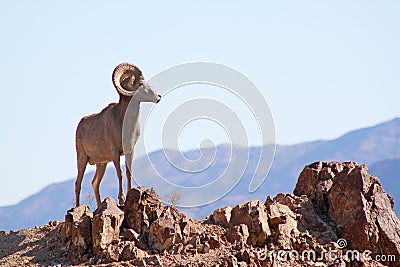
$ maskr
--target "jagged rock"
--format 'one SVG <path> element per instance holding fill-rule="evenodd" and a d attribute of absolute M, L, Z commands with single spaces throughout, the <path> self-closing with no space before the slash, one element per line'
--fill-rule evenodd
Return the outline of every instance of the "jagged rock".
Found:
<path fill-rule="evenodd" d="M 142 259 L 148 256 L 146 252 L 136 247 L 134 243 L 132 242 L 128 242 L 125 247 L 124 247 L 120 256 L 120 260 L 124 260 L 125 261 L 129 260 Z"/>
<path fill-rule="evenodd" d="M 273 201 L 273 202 L 266 205 L 268 211 L 269 217 L 269 224 L 273 232 L 275 242 L 279 247 L 281 249 L 290 250 L 294 249 L 292 242 L 292 238 L 298 238 L 300 233 L 297 227 L 296 215 L 290 210 L 288 206 L 281 204 L 278 202 Z"/>
<path fill-rule="evenodd" d="M 225 260 L 225 264 L 223 265 L 226 265 L 228 267 L 238 267 L 238 263 L 237 258 L 232 255 L 229 255 Z"/>
<path fill-rule="evenodd" d="M 211 248 L 209 244 L 208 243 L 207 241 L 203 246 L 202 248 L 202 252 L 204 253 L 208 253 Z"/>
<path fill-rule="evenodd" d="M 146 264 L 148 264 L 152 266 L 158 266 L 162 267 L 163 265 L 161 264 L 160 257 L 157 255 L 151 255 L 153 256 L 146 257 L 145 260 Z"/>
<path fill-rule="evenodd" d="M 296 196 L 292 194 L 279 194 L 273 199 L 267 198 L 265 205 L 267 206 L 274 202 L 277 202 L 284 205 L 288 206 L 292 212 L 296 215 L 297 229 L 301 232 L 309 232 L 319 243 L 323 244 L 327 244 L 331 242 L 335 242 L 338 238 L 334 228 L 335 224 L 324 214 L 318 214 L 313 205 L 313 204 L 307 196 Z"/>
<path fill-rule="evenodd" d="M 136 242 L 140 242 L 139 239 L 139 234 L 137 233 L 132 229 L 126 229 L 123 233 L 122 238 L 123 236 L 123 239 L 130 241 Z"/>
<path fill-rule="evenodd" d="M 252 201 L 245 204 L 241 204 L 232 209 L 230 223 L 233 226 L 242 224 L 246 224 L 250 233 L 248 238 L 247 243 L 256 246 L 264 246 L 266 242 L 268 236 L 272 235 L 271 234 L 268 224 L 268 216 L 265 210 L 265 206 L 261 202 L 256 200 L 257 201 Z"/>
<path fill-rule="evenodd" d="M 173 253 L 175 254 L 179 254 L 184 250 L 184 246 L 183 243 L 177 243 L 179 244 L 175 244 L 173 247 Z"/>
<path fill-rule="evenodd" d="M 210 235 L 209 238 L 208 243 L 211 249 L 215 249 L 221 247 L 222 243 L 222 241 L 219 236 L 215 235 Z"/>
<path fill-rule="evenodd" d="M 179 224 L 182 215 L 179 212 L 175 207 L 165 207 L 160 216 L 160 217 L 151 224 L 148 238 L 150 247 L 159 251 L 169 250 L 175 244 L 182 241 L 182 235 L 181 230 Z"/>
<path fill-rule="evenodd" d="M 282 224 L 286 224 L 288 218 L 295 219 L 296 217 L 294 213 L 290 210 L 288 206 L 285 205 L 278 202 L 272 201 L 272 203 L 265 204 L 268 212 L 269 218 L 269 225 L 276 229 Z M 295 220 L 294 222 L 296 223 L 293 228 L 297 227 L 297 224 Z"/>
<path fill-rule="evenodd" d="M 182 234 L 183 238 L 187 240 L 186 241 L 192 236 L 197 234 L 198 233 L 202 231 L 194 224 L 192 220 L 187 218 L 185 215 L 181 214 L 180 215 L 180 219 L 179 224 Z"/>
<path fill-rule="evenodd" d="M 251 254 L 247 249 L 241 249 L 237 252 L 236 256 L 239 262 L 240 261 L 244 262 L 248 264 L 249 264 L 251 260 L 252 255 Z"/>
<path fill-rule="evenodd" d="M 348 247 L 362 251 L 367 249 L 372 251 L 375 255 L 380 254 L 395 255 L 398 260 L 400 257 L 400 222 L 393 210 L 393 199 L 385 193 L 378 178 L 368 174 L 368 168 L 364 165 L 359 165 L 353 162 L 339 163 L 335 162 L 327 163 L 317 162 L 305 167 L 300 176 L 294 191 L 295 195 L 307 195 L 311 200 L 316 208 L 336 224 L 338 235 L 347 240 Z"/>
<path fill-rule="evenodd" d="M 381 186 L 379 179 L 368 174 L 366 166 L 357 166 L 351 169 L 345 168 L 344 172 L 339 173 L 336 182 L 334 183 L 328 196 L 329 206 L 329 216 L 337 225 L 337 230 L 340 236 L 346 239 L 350 244 L 350 246 L 361 249 L 369 249 L 374 248 L 376 254 L 396 255 L 396 258 L 400 259 L 400 222 L 393 210 L 393 200 L 386 194 Z M 360 229 L 366 229 L 361 232 Z"/>
<path fill-rule="evenodd" d="M 99 262 L 117 262 L 120 258 L 120 256 L 122 252 L 123 247 L 121 247 L 121 244 L 117 242 L 115 242 L 112 244 L 107 245 L 107 247 L 102 250 L 100 250 L 96 256 Z"/>
<path fill-rule="evenodd" d="M 84 255 L 90 253 L 91 249 L 92 238 L 91 231 L 91 222 L 93 215 L 90 211 L 89 207 L 85 205 L 80 206 L 69 210 L 65 216 L 65 221 L 61 227 L 61 233 L 60 233 L 62 242 L 67 245 L 68 252 L 68 256 L 71 261 L 75 263 L 79 263 L 79 259 Z"/>
<path fill-rule="evenodd" d="M 188 244 L 185 246 L 183 251 L 188 254 L 191 254 L 196 255 L 198 252 L 197 248 L 195 248 L 197 247 L 191 244 Z"/>
<path fill-rule="evenodd" d="M 143 235 L 147 235 L 151 224 L 158 219 L 163 209 L 163 204 L 160 197 L 154 192 L 150 190 L 146 190 L 141 187 L 130 189 L 130 191 L 127 194 L 124 212 L 128 228 L 135 230 L 138 234 Z"/>
<path fill-rule="evenodd" d="M 0 231 L 0 236 L 6 236 L 7 234 L 7 232 L 5 231 Z"/>
<path fill-rule="evenodd" d="M 190 253 L 193 249 L 194 248 L 192 244 L 187 244 L 183 249 L 184 252 L 186 253 Z"/>
<path fill-rule="evenodd" d="M 146 239 L 142 236 L 141 236 L 132 229 L 124 229 L 124 230 L 121 236 L 122 239 L 128 241 L 133 242 L 137 248 L 138 247 L 139 249 L 146 250 L 147 248 L 147 244 Z"/>
<path fill-rule="evenodd" d="M 310 199 L 318 210 L 323 213 L 327 213 L 329 208 L 327 205 L 327 194 L 334 182 L 335 178 L 338 173 L 342 171 L 344 166 L 340 163 L 336 162 L 327 163 L 321 162 L 316 162 L 312 164 L 305 167 L 300 174 L 295 188 L 293 193 L 298 196 L 305 195 Z M 348 166 L 355 166 L 355 163 L 347 163 Z"/>
<path fill-rule="evenodd" d="M 140 267 L 146 267 L 147 265 L 145 259 L 136 259 L 131 262 L 131 263 L 133 266 Z"/>
<path fill-rule="evenodd" d="M 111 260 L 118 260 L 118 256 L 117 253 L 113 253 L 117 250 L 108 246 L 111 244 L 119 241 L 120 228 L 123 222 L 124 218 L 124 212 L 120 210 L 115 200 L 109 197 L 107 197 L 101 204 L 94 213 L 92 227 L 93 249 L 95 256 L 102 258 L 108 258 Z M 108 253 L 104 253 L 105 249 L 109 249 Z"/>
<path fill-rule="evenodd" d="M 227 229 L 225 234 L 227 239 L 230 243 L 235 243 L 235 242 L 239 243 L 241 242 L 246 243 L 248 239 L 249 235 L 249 231 L 247 225 L 245 224 L 239 224 L 241 225 L 234 226 L 228 229 Z"/>
<path fill-rule="evenodd" d="M 192 237 L 187 243 L 192 245 L 194 248 L 198 248 L 201 244 L 201 241 L 199 236 L 197 235 L 196 235 Z"/>
<path fill-rule="evenodd" d="M 229 206 L 225 206 L 227 207 L 217 209 L 210 215 L 209 220 L 211 223 L 227 227 L 231 226 L 230 225 L 230 221 L 232 208 Z"/>

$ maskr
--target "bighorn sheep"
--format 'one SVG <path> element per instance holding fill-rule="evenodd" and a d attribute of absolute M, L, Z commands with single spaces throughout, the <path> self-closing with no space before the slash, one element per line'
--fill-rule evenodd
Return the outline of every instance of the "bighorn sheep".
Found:
<path fill-rule="evenodd" d="M 112 80 L 113 84 L 120 96 L 118 103 L 111 103 L 99 113 L 87 116 L 81 119 L 76 130 L 77 167 L 78 171 L 75 187 L 76 201 L 75 205 L 79 207 L 80 199 L 81 184 L 87 163 L 92 165 L 96 164 L 96 171 L 92 181 L 92 185 L 95 195 L 97 206 L 99 206 L 101 202 L 99 187 L 105 172 L 107 163 L 112 161 L 115 167 L 119 181 L 119 191 L 118 198 L 121 205 L 125 200 L 122 184 L 122 178 L 123 176 L 120 164 L 120 156 L 125 155 L 127 185 L 127 190 L 131 189 L 132 183 L 132 175 L 129 167 L 132 163 L 134 146 L 140 134 L 139 119 L 140 102 L 151 102 L 158 103 L 162 97 L 145 81 L 142 72 L 138 67 L 130 63 L 122 63 L 115 68 L 112 75 Z M 130 101 L 133 101 L 133 114 L 129 114 L 133 121 L 128 121 L 132 128 L 128 141 L 132 149 L 124 149 L 130 151 L 124 151 L 122 140 L 122 130 L 126 111 Z"/>

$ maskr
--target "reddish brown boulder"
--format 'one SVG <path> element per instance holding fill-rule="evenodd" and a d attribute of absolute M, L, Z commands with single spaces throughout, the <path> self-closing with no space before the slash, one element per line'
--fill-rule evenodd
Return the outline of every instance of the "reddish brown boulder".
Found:
<path fill-rule="evenodd" d="M 160 197 L 152 190 L 146 190 L 142 187 L 138 187 L 130 190 L 127 194 L 125 206 L 124 210 L 125 214 L 126 221 L 128 228 L 135 230 L 138 234 L 143 235 L 147 235 L 151 224 L 158 219 L 163 209 L 163 204 Z"/>
<path fill-rule="evenodd" d="M 371 250 L 374 255 L 380 254 L 395 255 L 397 259 L 400 259 L 400 222 L 393 210 L 393 199 L 384 191 L 378 178 L 368 174 L 368 168 L 364 165 L 359 165 L 353 162 L 341 163 L 334 162 L 330 163 L 324 163 L 318 162 L 305 167 L 301 173 L 294 192 L 297 195 L 307 195 L 319 212 L 326 214 L 327 219 L 336 224 L 337 232 L 340 237 L 346 239 L 348 247 L 352 249 L 362 250 Z"/>
<path fill-rule="evenodd" d="M 295 188 L 293 193 L 297 196 L 306 195 L 309 199 L 313 201 L 314 206 L 321 212 L 324 213 L 328 213 L 327 199 L 327 195 L 336 179 L 336 175 L 343 170 L 344 166 L 353 167 L 357 164 L 352 162 L 342 164 L 337 162 L 332 162 L 328 163 L 324 162 L 316 162 L 305 167 L 300 174 Z"/>
<path fill-rule="evenodd" d="M 268 206 L 275 202 L 282 204 L 286 206 L 295 214 L 296 218 L 297 229 L 303 233 L 307 232 L 311 234 L 320 244 L 327 244 L 331 242 L 335 242 L 338 238 L 334 228 L 335 224 L 328 219 L 326 215 L 317 213 L 316 209 L 314 208 L 313 204 L 307 196 L 296 196 L 292 194 L 278 194 L 273 200 L 268 198 L 265 205 Z M 274 228 L 275 223 L 274 220 L 270 220 L 271 227 Z"/>
<path fill-rule="evenodd" d="M 124 212 L 120 210 L 115 200 L 111 198 L 107 197 L 101 204 L 94 213 L 92 228 L 93 248 L 93 252 L 97 257 L 102 258 L 110 258 L 113 260 L 118 260 L 118 256 L 113 256 L 114 252 L 117 249 L 108 248 L 110 244 L 114 242 L 118 243 L 119 239 L 120 229 L 124 219 Z M 104 251 L 108 251 L 109 249 L 110 253 L 104 253 Z"/>
<path fill-rule="evenodd" d="M 276 245 L 281 249 L 290 250 L 294 249 L 293 243 L 293 239 L 297 239 L 300 235 L 296 219 L 297 217 L 295 213 L 289 209 L 289 207 L 276 201 L 274 201 L 266 206 L 268 211 L 269 219 L 269 224 L 272 230 L 272 234 Z"/>
<path fill-rule="evenodd" d="M 373 251 L 377 254 L 396 255 L 396 258 L 400 259 L 400 222 L 393 210 L 393 200 L 384 191 L 378 178 L 368 174 L 366 166 L 355 166 L 357 167 L 346 169 L 338 175 L 337 179 L 328 195 L 329 207 L 329 216 L 337 225 L 337 230 L 339 235 L 348 241 L 350 246 L 364 250 L 368 249 Z"/>
<path fill-rule="evenodd" d="M 160 217 L 151 224 L 148 238 L 149 246 L 154 249 L 160 251 L 168 250 L 172 248 L 176 243 L 181 242 L 183 238 L 179 224 L 179 222 L 181 219 L 181 215 L 178 210 L 174 207 L 166 207 L 160 215 Z"/>
<path fill-rule="evenodd" d="M 267 237 L 271 235 L 268 223 L 268 216 L 265 210 L 265 206 L 259 201 L 255 200 L 245 204 L 241 204 L 232 209 L 230 223 L 234 226 L 242 224 L 248 225 L 247 226 L 250 234 L 247 243 L 254 246 L 264 246 L 266 243 Z"/>
<path fill-rule="evenodd" d="M 65 216 L 65 223 L 62 224 L 61 229 L 61 240 L 66 246 L 68 250 L 68 256 L 71 261 L 78 264 L 80 258 L 84 255 L 90 253 L 91 249 L 92 238 L 91 231 L 91 222 L 93 215 L 87 205 L 82 205 L 80 206 L 69 210 Z"/>
<path fill-rule="evenodd" d="M 220 237 L 221 236 L 219 236 L 215 234 L 212 234 L 208 236 L 208 241 L 207 241 L 211 249 L 215 249 L 221 247 L 223 242 L 222 241 Z"/>
<path fill-rule="evenodd" d="M 139 239 L 139 234 L 137 233 L 132 229 L 125 229 L 125 231 L 123 231 L 122 236 L 123 239 L 126 240 L 131 241 L 136 243 L 141 241 Z"/>
<path fill-rule="evenodd" d="M 234 226 L 228 229 L 227 229 L 225 234 L 227 239 L 230 243 L 242 243 L 240 242 L 246 243 L 248 239 L 249 235 L 249 231 L 247 225 L 245 224 L 239 224 L 241 225 Z"/>
<path fill-rule="evenodd" d="M 232 208 L 229 206 L 225 206 L 227 207 L 217 209 L 210 215 L 209 220 L 211 223 L 227 227 L 231 226 L 230 225 L 230 221 Z"/>
<path fill-rule="evenodd" d="M 144 251 L 136 247 L 134 243 L 132 242 L 128 242 L 123 249 L 120 255 L 120 260 L 126 261 L 145 258 L 148 254 Z"/>
<path fill-rule="evenodd" d="M 195 224 L 192 220 L 187 218 L 184 214 L 180 214 L 180 216 L 179 225 L 184 239 L 187 240 L 192 236 L 197 234 L 197 233 L 201 232 L 201 229 L 199 229 L 198 225 Z"/>

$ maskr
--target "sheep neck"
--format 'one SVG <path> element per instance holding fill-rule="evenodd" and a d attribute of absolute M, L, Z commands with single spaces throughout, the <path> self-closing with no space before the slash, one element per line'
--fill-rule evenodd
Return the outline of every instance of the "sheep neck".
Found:
<path fill-rule="evenodd" d="M 120 112 L 122 116 L 124 116 L 129 105 L 131 105 L 131 111 L 133 111 L 133 113 L 138 114 L 139 112 L 140 106 L 140 102 L 138 101 L 133 97 L 120 96 L 119 103 L 118 102 L 119 108 L 119 112 Z"/>
<path fill-rule="evenodd" d="M 131 98 L 133 97 L 120 96 L 120 99 L 118 105 L 118 110 L 123 121 L 126 116 L 126 118 L 125 123 L 129 123 L 128 124 L 129 129 L 136 129 L 138 126 L 138 122 L 140 107 L 140 102 L 135 99 L 135 97 Z M 126 113 L 127 109 L 128 109 L 129 104 L 130 106 L 129 114 Z M 135 130 L 131 133 L 134 134 Z"/>

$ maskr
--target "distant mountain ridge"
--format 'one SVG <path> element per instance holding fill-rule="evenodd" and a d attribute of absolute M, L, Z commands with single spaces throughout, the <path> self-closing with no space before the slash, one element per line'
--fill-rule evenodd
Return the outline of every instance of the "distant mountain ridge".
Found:
<path fill-rule="evenodd" d="M 396 213 L 400 218 L 400 159 L 391 159 L 387 160 L 381 161 L 372 165 L 369 169 L 369 173 L 380 178 L 386 192 L 395 199 L 395 209 Z"/>
<path fill-rule="evenodd" d="M 181 208 L 190 218 L 203 218 L 219 207 L 229 205 L 233 206 L 241 202 L 257 199 L 264 201 L 267 195 L 274 195 L 279 192 L 292 192 L 299 174 L 303 167 L 315 161 L 354 161 L 367 164 L 370 169 L 370 173 L 377 176 L 381 179 L 383 187 L 396 201 L 400 201 L 400 194 L 396 188 L 400 188 L 400 181 L 398 177 L 400 166 L 400 119 L 396 118 L 390 121 L 370 127 L 350 132 L 334 140 L 325 140 L 298 144 L 289 146 L 277 145 L 275 159 L 267 178 L 259 189 L 253 194 L 248 193 L 248 186 L 253 173 L 256 168 L 257 160 L 255 156 L 261 147 L 250 147 L 250 160 L 243 177 L 234 189 L 221 199 L 209 205 L 197 208 Z M 0 207 L 0 229 L 5 230 L 26 228 L 44 224 L 51 220 L 62 220 L 66 210 L 73 206 L 75 178 L 63 182 L 52 184 L 35 194 L 12 206 Z M 206 172 L 195 175 L 186 174 L 182 175 L 165 160 L 165 156 L 161 150 L 150 153 L 149 157 L 157 163 L 157 171 L 175 183 L 184 186 L 194 186 L 209 182 L 227 165 L 228 146 L 221 145 L 217 147 L 217 155 L 213 164 Z M 118 185 L 115 171 L 112 167 L 107 169 L 101 188 L 102 197 L 110 196 L 116 198 Z M 150 180 L 154 174 L 152 167 L 147 164 L 145 158 L 134 159 L 134 175 Z M 84 178 L 81 196 L 85 203 L 93 205 L 91 182 L 94 172 L 87 172 Z M 400 214 L 399 204 L 395 204 L 396 213 Z M 198 151 L 194 150 L 186 153 L 195 156 Z M 172 163 L 178 158 L 171 158 Z M 233 166 L 236 165 L 233 158 Z"/>

